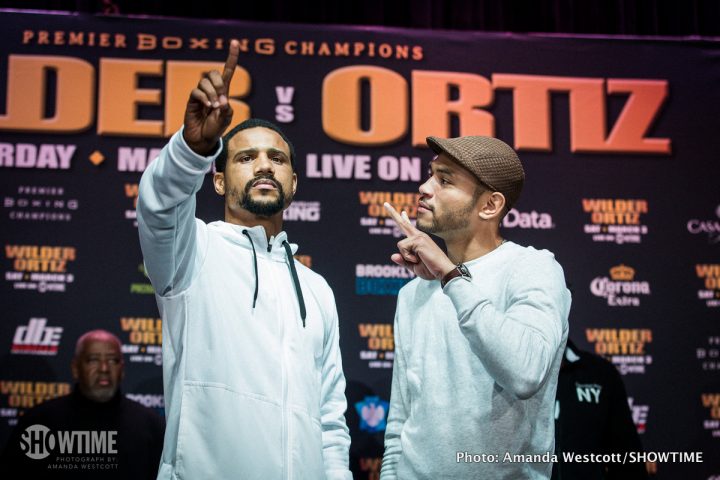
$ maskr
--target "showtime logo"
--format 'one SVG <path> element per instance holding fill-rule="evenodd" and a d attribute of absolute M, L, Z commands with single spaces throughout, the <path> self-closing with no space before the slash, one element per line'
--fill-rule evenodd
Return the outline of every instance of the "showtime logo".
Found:
<path fill-rule="evenodd" d="M 31 318 L 27 326 L 20 326 L 16 329 L 11 350 L 11 354 L 42 355 L 50 356 L 57 354 L 63 329 L 62 327 L 46 327 L 47 319 L 43 318 Z"/>
<path fill-rule="evenodd" d="M 521 212 L 514 208 L 511 208 L 503 219 L 503 227 L 507 228 L 538 229 L 542 230 L 555 228 L 551 215 L 547 213 L 540 213 L 534 210 L 530 212 Z"/>

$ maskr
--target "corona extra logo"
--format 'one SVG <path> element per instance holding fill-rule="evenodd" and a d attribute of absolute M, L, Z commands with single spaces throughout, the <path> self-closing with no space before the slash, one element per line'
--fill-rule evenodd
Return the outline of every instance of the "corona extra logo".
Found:
<path fill-rule="evenodd" d="M 597 277 L 593 279 L 590 285 L 590 290 L 595 296 L 607 299 L 608 306 L 636 307 L 640 306 L 640 296 L 649 296 L 651 293 L 650 284 L 646 281 L 634 281 L 635 275 L 635 269 L 624 264 L 620 264 L 609 269 L 610 277 Z"/>

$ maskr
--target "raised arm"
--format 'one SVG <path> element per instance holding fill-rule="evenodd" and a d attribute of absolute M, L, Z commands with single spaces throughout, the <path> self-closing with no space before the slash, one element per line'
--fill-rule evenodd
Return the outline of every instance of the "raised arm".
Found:
<path fill-rule="evenodd" d="M 561 268 L 549 253 L 542 253 L 519 260 L 523 270 L 517 270 L 511 275 L 507 288 L 509 295 L 506 308 L 501 310 L 489 300 L 480 287 L 475 283 L 460 281 L 450 282 L 443 291 L 452 301 L 458 314 L 459 325 L 471 348 L 497 383 L 521 399 L 526 399 L 534 395 L 544 384 L 563 339 L 563 319 L 569 307 L 569 297 Z"/>
<path fill-rule="evenodd" d="M 461 281 L 449 282 L 443 291 L 452 301 L 458 314 L 459 325 L 474 352 L 497 383 L 511 392 L 517 397 L 524 399 L 534 395 L 543 385 L 551 368 L 556 353 L 562 344 L 564 319 L 568 312 L 570 300 L 561 267 L 548 252 L 522 258 L 523 270 L 512 275 L 508 287 L 511 296 L 504 311 L 499 310 L 488 298 L 476 283 Z M 428 235 L 414 227 L 405 214 L 398 214 L 390 204 L 384 205 L 406 237 L 398 243 L 398 252 L 391 257 L 394 262 L 411 270 L 418 276 L 427 280 L 440 279 L 455 267 L 448 257 Z"/>
<path fill-rule="evenodd" d="M 149 165 L 141 178 L 137 208 L 139 235 L 147 272 L 156 292 L 161 295 L 171 295 L 187 288 L 192 278 L 193 266 L 197 256 L 198 222 L 195 218 L 195 193 L 201 188 L 204 177 L 222 148 L 220 137 L 231 122 L 233 113 L 227 98 L 228 89 L 238 61 L 239 43 L 232 41 L 222 74 L 216 70 L 206 73 L 190 94 L 186 108 L 183 127 L 162 150 L 158 158 Z"/>

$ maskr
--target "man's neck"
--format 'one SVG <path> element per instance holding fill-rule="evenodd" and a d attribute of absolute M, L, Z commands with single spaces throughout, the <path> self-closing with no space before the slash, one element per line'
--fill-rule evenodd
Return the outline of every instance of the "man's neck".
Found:
<path fill-rule="evenodd" d="M 265 230 L 268 240 L 282 231 L 282 224 L 283 218 L 281 212 L 270 217 L 258 216 L 245 210 L 241 210 L 241 212 L 233 212 L 226 208 L 225 213 L 225 222 L 250 228 L 258 226 L 262 226 Z"/>
<path fill-rule="evenodd" d="M 446 245 L 449 259 L 455 264 L 462 263 L 478 258 L 494 250 L 502 244 L 503 240 L 497 228 L 488 228 L 466 234 L 451 235 L 444 238 Z"/>

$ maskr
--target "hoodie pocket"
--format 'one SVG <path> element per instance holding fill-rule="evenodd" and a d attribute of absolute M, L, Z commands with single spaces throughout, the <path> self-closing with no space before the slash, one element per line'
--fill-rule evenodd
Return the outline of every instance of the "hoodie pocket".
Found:
<path fill-rule="evenodd" d="M 291 458 L 292 473 L 291 478 L 295 480 L 322 480 L 326 479 L 324 464 L 322 430 L 320 420 L 298 410 L 290 410 L 290 416 L 291 420 L 290 424 Z"/>
<path fill-rule="evenodd" d="M 184 383 L 177 446 L 176 472 L 179 479 L 191 480 L 204 479 L 222 479 L 265 480 L 282 478 L 282 447 L 281 410 L 280 406 L 260 396 L 232 391 L 226 385 L 197 382 Z"/>

